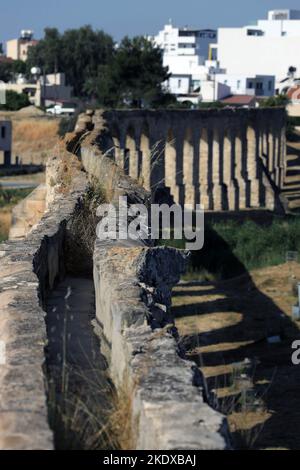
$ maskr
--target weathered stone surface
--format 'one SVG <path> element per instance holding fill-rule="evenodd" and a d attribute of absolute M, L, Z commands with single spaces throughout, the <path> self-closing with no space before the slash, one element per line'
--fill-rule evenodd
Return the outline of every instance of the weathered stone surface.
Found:
<path fill-rule="evenodd" d="M 0 341 L 4 341 L 6 348 L 6 364 L 0 364 L 0 450 L 16 449 L 20 450 L 41 449 L 53 449 L 53 436 L 48 423 L 48 412 L 46 402 L 45 378 L 43 371 L 45 358 L 44 351 L 47 341 L 44 317 L 45 313 L 42 307 L 45 297 L 57 278 L 62 275 L 64 270 L 63 259 L 64 240 L 67 223 L 72 216 L 79 197 L 85 192 L 87 181 L 83 174 L 76 179 L 76 187 L 66 195 L 54 196 L 48 212 L 25 239 L 0 244 Z"/>

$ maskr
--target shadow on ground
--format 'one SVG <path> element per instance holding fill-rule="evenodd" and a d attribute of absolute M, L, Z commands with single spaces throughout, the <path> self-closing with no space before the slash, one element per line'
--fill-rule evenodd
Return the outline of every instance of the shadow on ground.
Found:
<path fill-rule="evenodd" d="M 206 378 L 208 389 L 212 394 L 214 404 L 223 412 L 228 414 L 235 446 L 239 448 L 271 448 L 300 449 L 300 366 L 293 365 L 291 359 L 293 351 L 291 346 L 293 341 L 300 338 L 300 332 L 297 325 L 288 315 L 284 305 L 290 305 L 290 311 L 293 302 L 292 285 L 289 286 L 290 266 L 286 265 L 261 270 L 261 275 L 254 273 L 255 280 L 234 255 L 224 240 L 216 240 L 219 236 L 216 232 L 212 235 L 222 248 L 222 259 L 226 261 L 226 266 L 219 266 L 217 253 L 210 257 L 198 255 L 198 266 L 213 274 L 222 272 L 226 279 L 231 269 L 236 278 L 216 282 L 183 282 L 174 290 L 173 311 L 178 329 L 189 358 L 197 363 Z M 298 264 L 293 268 L 300 278 L 300 268 Z"/>

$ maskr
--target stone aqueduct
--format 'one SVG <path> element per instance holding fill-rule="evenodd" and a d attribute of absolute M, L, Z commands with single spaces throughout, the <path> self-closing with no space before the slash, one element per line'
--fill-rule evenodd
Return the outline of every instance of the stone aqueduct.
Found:
<path fill-rule="evenodd" d="M 227 109 L 217 110 L 169 110 L 165 111 L 133 110 L 129 111 L 119 110 L 105 111 L 100 117 L 105 119 L 111 140 L 107 150 L 127 174 L 142 181 L 146 189 L 155 189 L 161 187 L 168 187 L 176 203 L 193 205 L 202 204 L 206 210 L 219 211 L 264 208 L 274 210 L 279 189 L 283 180 L 285 160 L 285 111 L 281 108 L 249 109 Z M 93 120 L 97 122 L 97 114 Z"/>

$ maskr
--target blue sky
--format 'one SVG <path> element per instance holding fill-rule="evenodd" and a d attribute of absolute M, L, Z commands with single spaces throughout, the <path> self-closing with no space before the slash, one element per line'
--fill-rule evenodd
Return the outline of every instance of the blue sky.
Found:
<path fill-rule="evenodd" d="M 68 28 L 77 27 L 86 24 L 91 24 L 94 28 L 102 29 L 111 34 L 118 40 L 125 35 L 148 34 L 156 33 L 171 17 L 174 25 L 183 26 L 187 25 L 201 27 L 237 26 L 246 24 L 258 18 L 264 18 L 268 9 L 283 8 L 300 8 L 300 0 L 253 0 L 249 1 L 241 0 L 178 0 L 25 0 L 0 0 L 0 42 L 16 37 L 21 29 L 33 29 L 37 38 L 42 37 L 44 26 L 55 26 L 62 31 Z"/>

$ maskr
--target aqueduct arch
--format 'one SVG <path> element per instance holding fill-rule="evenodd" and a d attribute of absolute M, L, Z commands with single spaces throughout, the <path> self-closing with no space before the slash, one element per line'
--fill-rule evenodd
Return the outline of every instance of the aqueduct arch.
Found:
<path fill-rule="evenodd" d="M 276 196 L 274 192 L 274 185 L 279 187 L 282 183 L 283 172 L 285 163 L 285 114 L 282 108 L 247 109 L 225 109 L 218 110 L 119 110 L 105 111 L 103 115 L 111 132 L 116 147 L 115 156 L 116 162 L 122 166 L 129 175 L 136 179 L 140 178 L 146 188 L 154 191 L 160 187 L 169 187 L 175 202 L 182 204 L 190 204 L 194 207 L 200 203 L 206 210 L 227 211 L 266 207 L 274 209 Z"/>

